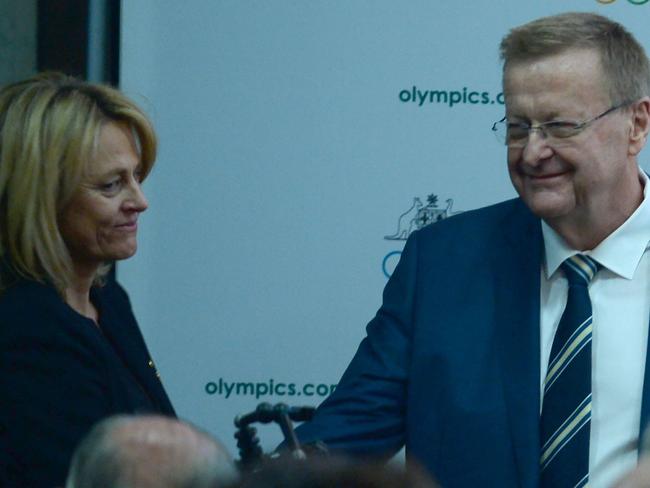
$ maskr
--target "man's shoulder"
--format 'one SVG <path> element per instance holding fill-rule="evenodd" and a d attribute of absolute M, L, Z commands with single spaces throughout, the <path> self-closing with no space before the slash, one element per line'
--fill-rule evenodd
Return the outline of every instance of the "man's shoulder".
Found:
<path fill-rule="evenodd" d="M 532 249 L 541 242 L 541 229 L 540 220 L 517 198 L 474 210 L 463 212 L 425 227 L 413 233 L 407 248 L 417 250 L 416 254 L 426 261 L 439 265 L 447 266 L 451 263 L 473 263 L 487 259 L 500 261 L 504 256 L 508 256 L 513 250 L 522 246 Z"/>
<path fill-rule="evenodd" d="M 465 233 L 470 232 L 484 234 L 502 230 L 506 227 L 512 229 L 523 228 L 539 221 L 519 198 L 515 198 L 484 207 L 459 213 L 434 224 L 425 227 L 418 232 L 424 235 L 434 235 L 438 233 Z"/>

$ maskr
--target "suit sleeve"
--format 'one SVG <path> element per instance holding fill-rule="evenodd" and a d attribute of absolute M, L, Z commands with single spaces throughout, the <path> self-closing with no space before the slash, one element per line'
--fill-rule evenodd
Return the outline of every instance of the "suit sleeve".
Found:
<path fill-rule="evenodd" d="M 101 358 L 93 347 L 92 324 L 84 324 L 88 329 L 69 327 L 57 320 L 47 311 L 13 310 L 9 316 L 0 316 L 0 441 L 0 486 L 38 487 L 63 485 L 70 457 L 77 443 L 97 419 L 106 416 L 110 411 L 103 379 L 106 374 Z"/>
<path fill-rule="evenodd" d="M 367 327 L 367 333 L 334 392 L 319 407 L 314 418 L 296 429 L 302 443 L 322 441 L 332 450 L 355 456 L 370 456 L 387 457 L 397 452 L 404 444 L 405 409 L 411 348 L 411 341 L 417 274 L 417 231 L 407 241 L 399 263 L 384 289 L 382 306 Z"/>

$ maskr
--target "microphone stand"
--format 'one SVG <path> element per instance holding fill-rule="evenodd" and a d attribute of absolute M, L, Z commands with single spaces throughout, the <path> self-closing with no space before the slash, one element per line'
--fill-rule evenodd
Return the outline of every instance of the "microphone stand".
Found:
<path fill-rule="evenodd" d="M 240 456 L 240 465 L 245 468 L 260 463 L 264 457 L 256 429 L 250 425 L 256 423 L 266 424 L 273 422 L 280 426 L 289 451 L 294 459 L 305 459 L 306 455 L 301 447 L 293 427 L 293 421 L 299 422 L 310 420 L 313 416 L 315 408 L 311 407 L 290 407 L 283 403 L 279 403 L 274 406 L 264 401 L 258 405 L 255 411 L 243 415 L 239 415 L 235 418 L 234 423 L 237 429 L 235 435 Z"/>

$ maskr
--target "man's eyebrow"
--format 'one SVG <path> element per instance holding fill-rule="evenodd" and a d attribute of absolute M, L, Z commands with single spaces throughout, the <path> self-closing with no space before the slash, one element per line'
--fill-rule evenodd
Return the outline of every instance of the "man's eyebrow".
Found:
<path fill-rule="evenodd" d="M 575 117 L 570 117 L 562 115 L 559 110 L 549 110 L 547 111 L 543 111 L 536 115 L 535 119 L 539 121 L 538 123 L 542 123 L 557 120 L 567 121 L 571 121 L 575 120 Z M 528 123 L 531 121 L 531 117 L 526 115 L 521 115 L 515 112 L 514 113 L 506 114 L 506 118 L 508 121 L 523 122 Z"/>

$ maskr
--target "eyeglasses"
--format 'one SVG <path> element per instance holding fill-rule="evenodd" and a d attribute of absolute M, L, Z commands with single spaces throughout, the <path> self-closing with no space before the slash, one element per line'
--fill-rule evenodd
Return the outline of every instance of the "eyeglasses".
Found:
<path fill-rule="evenodd" d="M 602 113 L 590 119 L 581 122 L 560 120 L 556 121 L 551 121 L 536 125 L 532 125 L 525 123 L 508 122 L 507 116 L 492 125 L 492 130 L 498 140 L 511 148 L 520 148 L 525 146 L 528 142 L 529 135 L 532 131 L 537 130 L 548 140 L 556 144 L 561 141 L 577 135 L 598 119 L 602 118 L 618 109 L 630 104 L 630 102 L 626 102 L 613 106 Z"/>

